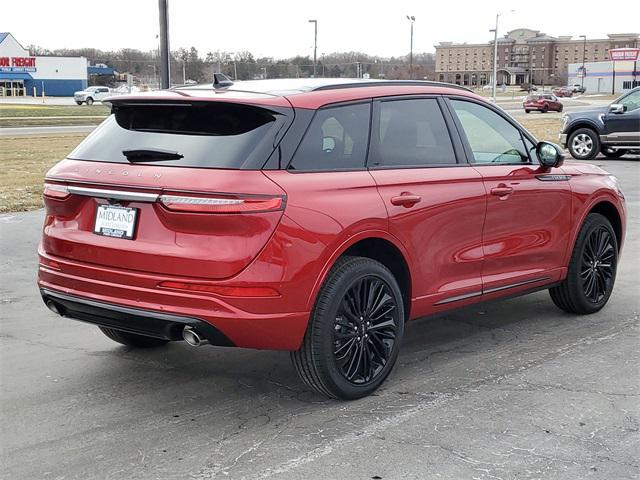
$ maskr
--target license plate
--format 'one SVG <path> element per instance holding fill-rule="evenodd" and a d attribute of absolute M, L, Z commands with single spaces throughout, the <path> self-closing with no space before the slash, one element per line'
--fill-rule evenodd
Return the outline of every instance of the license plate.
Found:
<path fill-rule="evenodd" d="M 100 205 L 97 207 L 94 230 L 95 234 L 106 236 L 127 239 L 132 239 L 134 235 L 137 215 L 137 209 L 111 205 Z"/>

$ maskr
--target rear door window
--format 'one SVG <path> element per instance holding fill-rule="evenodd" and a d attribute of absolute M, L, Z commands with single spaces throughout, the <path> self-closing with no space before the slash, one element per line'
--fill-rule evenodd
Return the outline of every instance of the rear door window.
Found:
<path fill-rule="evenodd" d="M 325 108 L 317 111 L 289 166 L 289 170 L 314 171 L 326 171 L 360 169 L 364 169 L 367 151 L 370 117 L 370 103 L 363 103 Z"/>
<path fill-rule="evenodd" d="M 370 167 L 418 167 L 422 166 L 456 164 L 456 158 L 450 136 L 441 110 L 436 99 L 430 98 L 421 98 L 417 99 L 404 99 L 380 102 L 379 117 L 372 141 L 372 150 L 369 163 Z"/>
<path fill-rule="evenodd" d="M 145 164 L 186 167 L 246 169 L 261 168 L 273 151 L 277 134 L 287 122 L 286 111 L 278 112 L 255 106 L 224 102 L 202 102 L 178 104 L 115 105 L 115 112 L 96 129 L 68 156 L 73 159 L 123 163 L 130 163 L 123 151 L 158 151 L 166 154 L 142 159 Z M 165 152 L 176 153 L 171 156 Z"/>

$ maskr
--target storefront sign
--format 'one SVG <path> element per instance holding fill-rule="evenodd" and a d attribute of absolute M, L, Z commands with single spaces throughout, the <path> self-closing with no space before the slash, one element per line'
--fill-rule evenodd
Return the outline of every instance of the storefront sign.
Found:
<path fill-rule="evenodd" d="M 640 49 L 636 48 L 620 48 L 616 49 L 609 49 L 609 56 L 610 60 L 615 61 L 636 61 L 640 55 Z"/>
<path fill-rule="evenodd" d="M 33 72 L 37 71 L 36 64 L 36 57 L 0 57 L 0 72 Z"/>

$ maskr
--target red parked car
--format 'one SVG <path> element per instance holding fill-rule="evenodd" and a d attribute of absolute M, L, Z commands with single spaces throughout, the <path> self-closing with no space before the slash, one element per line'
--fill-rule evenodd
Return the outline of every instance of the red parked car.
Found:
<path fill-rule="evenodd" d="M 558 87 L 560 88 L 553 89 L 552 92 L 555 96 L 560 97 L 572 97 L 573 95 L 573 91 L 571 88 L 567 87 Z"/>
<path fill-rule="evenodd" d="M 329 397 L 352 399 L 369 394 L 383 382 L 396 362 L 406 322 L 485 301 L 548 289 L 555 304 L 569 313 L 593 314 L 606 304 L 614 286 L 617 263 L 625 232 L 625 202 L 615 178 L 589 163 L 565 165 L 559 147 L 536 139 L 500 109 L 462 87 L 430 82 L 299 79 L 241 82 L 231 85 L 182 87 L 174 90 L 111 98 L 112 115 L 46 175 L 44 195 L 47 211 L 39 254 L 39 285 L 45 304 L 59 315 L 95 324 L 112 340 L 131 346 L 156 347 L 172 341 L 288 351 L 303 382 Z"/>
<path fill-rule="evenodd" d="M 530 113 L 532 111 L 540 111 L 541 113 L 545 113 L 549 111 L 563 112 L 563 105 L 554 94 L 535 94 L 526 96 L 523 102 L 523 107 L 526 113 Z"/>

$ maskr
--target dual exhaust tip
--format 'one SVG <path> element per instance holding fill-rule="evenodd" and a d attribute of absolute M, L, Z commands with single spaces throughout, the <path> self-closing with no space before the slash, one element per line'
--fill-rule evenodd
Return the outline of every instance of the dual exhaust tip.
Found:
<path fill-rule="evenodd" d="M 187 344 L 193 347 L 197 347 L 208 344 L 210 342 L 199 333 L 191 326 L 184 326 L 182 333 L 183 338 Z"/>

